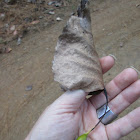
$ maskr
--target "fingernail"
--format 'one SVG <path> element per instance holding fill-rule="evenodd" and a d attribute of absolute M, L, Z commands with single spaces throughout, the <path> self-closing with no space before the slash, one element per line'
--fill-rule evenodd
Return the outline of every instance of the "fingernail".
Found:
<path fill-rule="evenodd" d="M 109 56 L 113 57 L 114 60 L 117 61 L 117 59 L 113 54 L 109 54 Z"/>
<path fill-rule="evenodd" d="M 130 67 L 135 70 L 138 74 L 139 75 L 140 75 L 140 71 L 135 68 L 132 66 Z"/>

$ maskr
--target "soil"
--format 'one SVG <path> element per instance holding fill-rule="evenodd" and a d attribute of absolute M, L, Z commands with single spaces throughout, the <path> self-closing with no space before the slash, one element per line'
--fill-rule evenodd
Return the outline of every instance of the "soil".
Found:
<path fill-rule="evenodd" d="M 73 10 L 77 5 L 73 6 L 67 6 L 59 9 L 59 13 L 63 16 L 63 20 L 58 22 L 55 21 L 51 26 L 44 27 L 43 29 L 36 32 L 31 32 L 25 36 L 22 40 L 21 45 L 17 46 L 17 41 L 12 41 L 8 44 L 12 49 L 11 53 L 4 54 L 0 54 L 0 75 L 1 79 L 0 88 L 0 140 L 21 140 L 25 138 L 44 109 L 63 93 L 60 88 L 58 83 L 54 82 L 53 77 L 52 68 L 52 62 L 56 43 L 59 35 L 60 35 L 65 24 Z M 140 70 L 140 63 L 139 59 L 140 55 L 140 5 L 139 7 L 140 1 L 138 0 L 95 0 L 91 2 L 91 9 L 92 27 L 95 44 L 100 57 L 105 56 L 111 54 L 115 55 L 117 59 L 115 66 L 104 76 L 105 83 L 109 82 L 113 78 L 124 69 L 133 66 L 139 70 Z M 138 140 L 140 137 L 140 129 L 138 129 L 122 139 L 123 140 Z M 140 100 L 137 100 L 134 104 L 130 106 L 127 110 L 120 114 L 120 118 L 126 114 L 140 105 Z M 26 90 L 28 85 L 28 91 Z"/>

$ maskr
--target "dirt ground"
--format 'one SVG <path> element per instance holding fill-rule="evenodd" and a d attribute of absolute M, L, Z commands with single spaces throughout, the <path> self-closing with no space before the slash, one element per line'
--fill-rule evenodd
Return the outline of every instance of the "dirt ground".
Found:
<path fill-rule="evenodd" d="M 1 80 L 0 87 L 0 140 L 21 140 L 25 138 L 44 109 L 63 93 L 62 92 L 58 84 L 53 80 L 52 65 L 54 50 L 58 37 L 62 31 L 62 27 L 63 28 L 73 9 L 65 8 L 60 11 L 64 16 L 62 21 L 56 23 L 51 26 L 46 28 L 42 31 L 33 34 L 29 34 L 24 37 L 20 46 L 17 46 L 15 41 L 11 42 L 10 46 L 12 47 L 13 51 L 8 54 L 0 54 L 0 76 Z M 117 59 L 116 65 L 104 76 L 105 83 L 109 82 L 115 76 L 124 69 L 133 66 L 140 71 L 140 6 L 137 6 L 140 4 L 140 0 L 95 0 L 91 2 L 91 7 L 92 27 L 95 44 L 100 57 L 110 54 L 116 55 Z M 140 129 L 138 129 L 122 139 L 123 140 L 140 140 Z M 140 105 L 140 100 L 138 100 L 119 116 L 121 117 Z M 32 85 L 32 90 L 28 91 L 25 90 L 28 85 Z"/>

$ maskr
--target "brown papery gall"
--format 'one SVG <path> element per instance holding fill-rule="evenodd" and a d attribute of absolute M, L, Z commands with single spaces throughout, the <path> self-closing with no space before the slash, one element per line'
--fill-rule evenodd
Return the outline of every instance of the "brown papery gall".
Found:
<path fill-rule="evenodd" d="M 79 16 L 71 16 L 67 23 L 66 28 L 65 26 L 61 35 L 60 35 L 58 40 L 54 57 L 53 66 L 52 68 L 54 73 L 54 79 L 59 82 L 61 86 L 65 91 L 68 90 L 72 90 L 81 89 L 85 91 L 86 92 L 90 92 L 94 93 L 95 92 L 102 91 L 104 88 L 102 71 L 101 68 L 98 55 L 95 49 L 92 32 L 91 25 L 91 21 L 89 8 L 88 7 L 89 3 L 86 1 L 82 1 L 80 6 L 77 12 Z"/>

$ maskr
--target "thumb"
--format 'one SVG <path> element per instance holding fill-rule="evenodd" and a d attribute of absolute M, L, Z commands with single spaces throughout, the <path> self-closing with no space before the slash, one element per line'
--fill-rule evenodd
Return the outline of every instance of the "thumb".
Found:
<path fill-rule="evenodd" d="M 68 91 L 66 92 L 57 99 L 54 103 L 56 105 L 62 106 L 66 108 L 69 108 L 74 109 L 74 110 L 79 108 L 85 99 L 88 93 L 87 93 L 82 90 L 76 90 L 72 91 Z"/>

